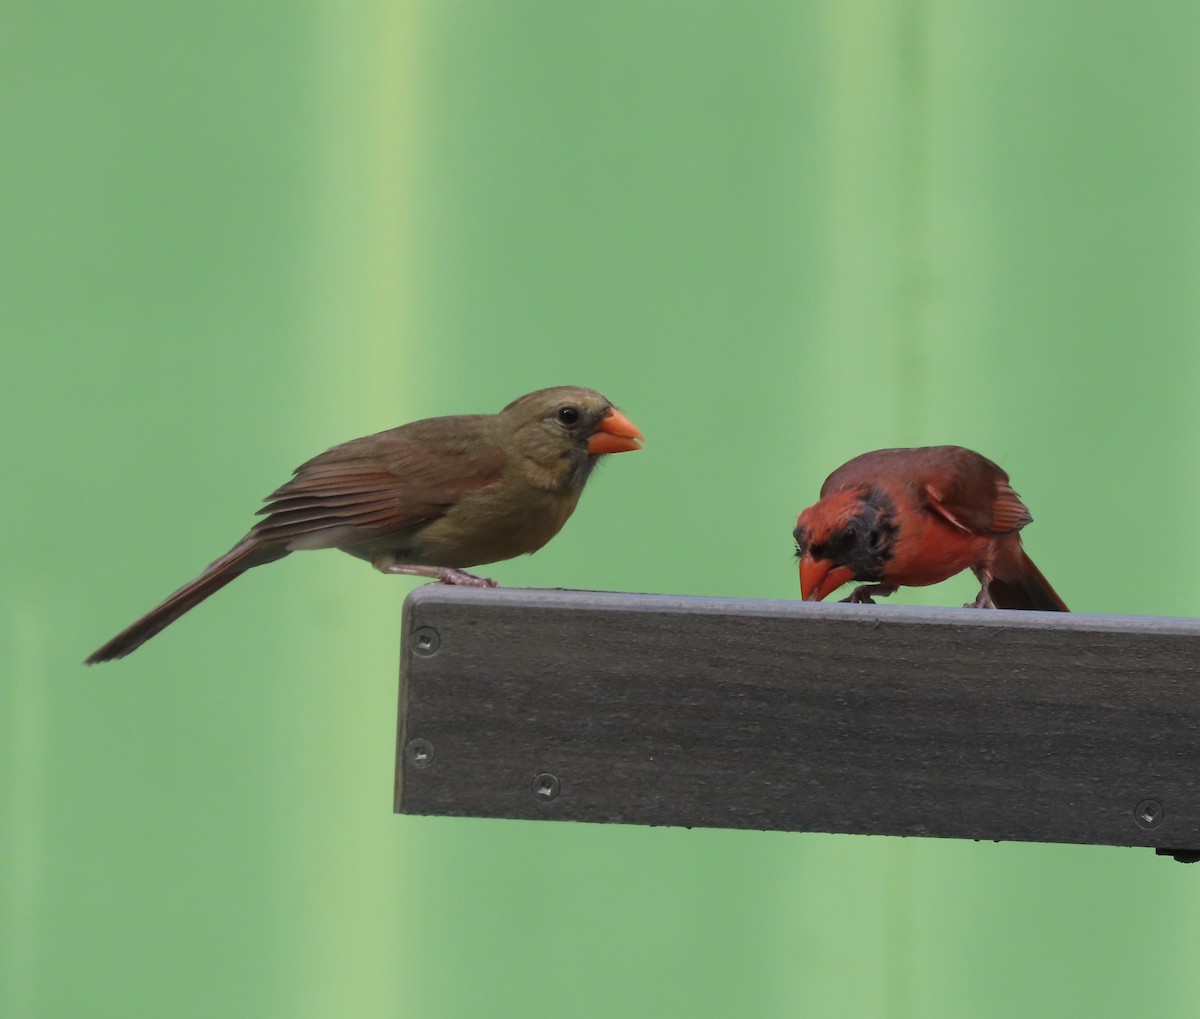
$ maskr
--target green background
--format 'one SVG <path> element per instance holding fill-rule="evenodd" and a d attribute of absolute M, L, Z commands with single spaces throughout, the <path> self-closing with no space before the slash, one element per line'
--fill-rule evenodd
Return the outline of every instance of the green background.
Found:
<path fill-rule="evenodd" d="M 200 5 L 12 1 L 4 6 L 0 47 L 4 510 L 0 681 L 0 1016 L 10 1017 L 925 1016 L 1193 1015 L 1200 990 L 1200 874 L 1143 850 L 393 817 L 390 808 L 399 613 L 410 580 L 382 577 L 346 555 L 301 555 L 247 576 L 128 660 L 85 671 L 80 659 L 241 537 L 259 500 L 305 458 L 338 441 L 430 414 L 493 410 L 541 385 L 584 384 L 605 391 L 647 434 L 646 450 L 607 463 L 564 532 L 537 556 L 490 570 L 504 584 L 789 598 L 798 594 L 789 530 L 830 469 L 867 448 L 941 442 L 968 444 L 1003 464 L 1034 513 L 1025 546 L 1074 610 L 1200 616 L 1196 381 L 1200 370 L 1200 6 L 1189 2 L 873 0 L 779 3 L 215 1 Z M 962 578 L 896 601 L 957 605 L 975 593 Z"/>

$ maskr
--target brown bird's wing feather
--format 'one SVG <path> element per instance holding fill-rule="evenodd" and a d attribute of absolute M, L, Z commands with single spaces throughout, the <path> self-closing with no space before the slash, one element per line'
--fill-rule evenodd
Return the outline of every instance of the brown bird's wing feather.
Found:
<path fill-rule="evenodd" d="M 267 517 L 255 525 L 253 535 L 266 542 L 286 542 L 322 531 L 346 528 L 408 528 L 441 515 L 455 498 L 449 491 L 440 499 L 430 493 L 420 497 L 406 481 L 377 466 L 361 465 L 355 472 L 345 471 L 331 477 L 302 473 L 268 497 L 268 503 L 257 512 Z"/>
<path fill-rule="evenodd" d="M 434 422 L 419 422 L 339 445 L 298 467 L 293 478 L 270 495 L 259 514 L 266 516 L 251 532 L 260 541 L 309 548 L 345 546 L 347 531 L 361 530 L 365 541 L 382 531 L 403 531 L 438 518 L 468 495 L 501 483 L 505 466 L 504 452 L 483 440 L 481 423 L 473 418 L 461 418 L 464 428 L 426 427 Z"/>

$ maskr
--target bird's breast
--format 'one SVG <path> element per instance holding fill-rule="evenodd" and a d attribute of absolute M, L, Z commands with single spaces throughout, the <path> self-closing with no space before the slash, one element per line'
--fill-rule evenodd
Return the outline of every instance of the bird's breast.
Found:
<path fill-rule="evenodd" d="M 896 538 L 892 556 L 886 565 L 881 579 L 887 583 L 905 586 L 925 586 L 938 583 L 960 572 L 983 562 L 990 557 L 994 543 L 993 539 L 956 528 L 927 513 L 923 513 L 915 524 L 911 519 L 906 521 Z"/>
<path fill-rule="evenodd" d="M 408 539 L 410 561 L 417 564 L 466 568 L 488 564 L 537 551 L 558 533 L 576 507 L 579 492 L 555 493 L 503 483 L 458 502 L 442 516 L 417 529 Z"/>

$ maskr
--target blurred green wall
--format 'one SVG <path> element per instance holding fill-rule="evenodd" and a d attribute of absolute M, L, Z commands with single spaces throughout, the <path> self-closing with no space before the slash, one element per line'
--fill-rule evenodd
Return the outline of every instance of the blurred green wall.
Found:
<path fill-rule="evenodd" d="M 1200 874 L 1141 850 L 400 818 L 390 814 L 398 626 L 407 581 L 381 577 L 345 555 L 304 555 L 251 574 L 126 661 L 85 671 L 83 656 L 237 540 L 261 497 L 302 460 L 335 442 L 429 414 L 493 409 L 533 387 L 571 382 L 601 388 L 643 427 L 648 448 L 604 467 L 565 532 L 537 556 L 492 571 L 504 584 L 795 598 L 789 528 L 832 467 L 869 447 L 940 442 L 969 444 L 1004 464 L 1036 517 L 1026 547 L 1075 610 L 1200 616 L 1196 539 L 1200 244 L 1200 6 L 1178 2 L 869 0 L 781 3 L 561 2 L 78 4 L 6 3 L 0 45 L 4 473 L 8 483 L 0 596 L 0 1014 L 5 1017 L 944 1016 L 1194 1014 L 1200 980 L 1191 931 L 1200 915 Z M 956 605 L 974 593 L 963 579 L 895 600 Z"/>

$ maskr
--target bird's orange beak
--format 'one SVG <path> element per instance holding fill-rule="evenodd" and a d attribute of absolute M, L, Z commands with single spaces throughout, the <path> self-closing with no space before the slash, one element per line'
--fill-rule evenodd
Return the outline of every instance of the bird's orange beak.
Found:
<path fill-rule="evenodd" d="M 615 408 L 610 408 L 588 440 L 587 450 L 590 455 L 597 455 L 637 450 L 641 448 L 640 443 L 644 438 L 640 431 L 627 416 Z"/>
<path fill-rule="evenodd" d="M 800 558 L 799 571 L 802 600 L 820 601 L 843 585 L 854 579 L 854 572 L 849 567 L 836 565 L 829 559 L 815 559 L 806 553 Z"/>

